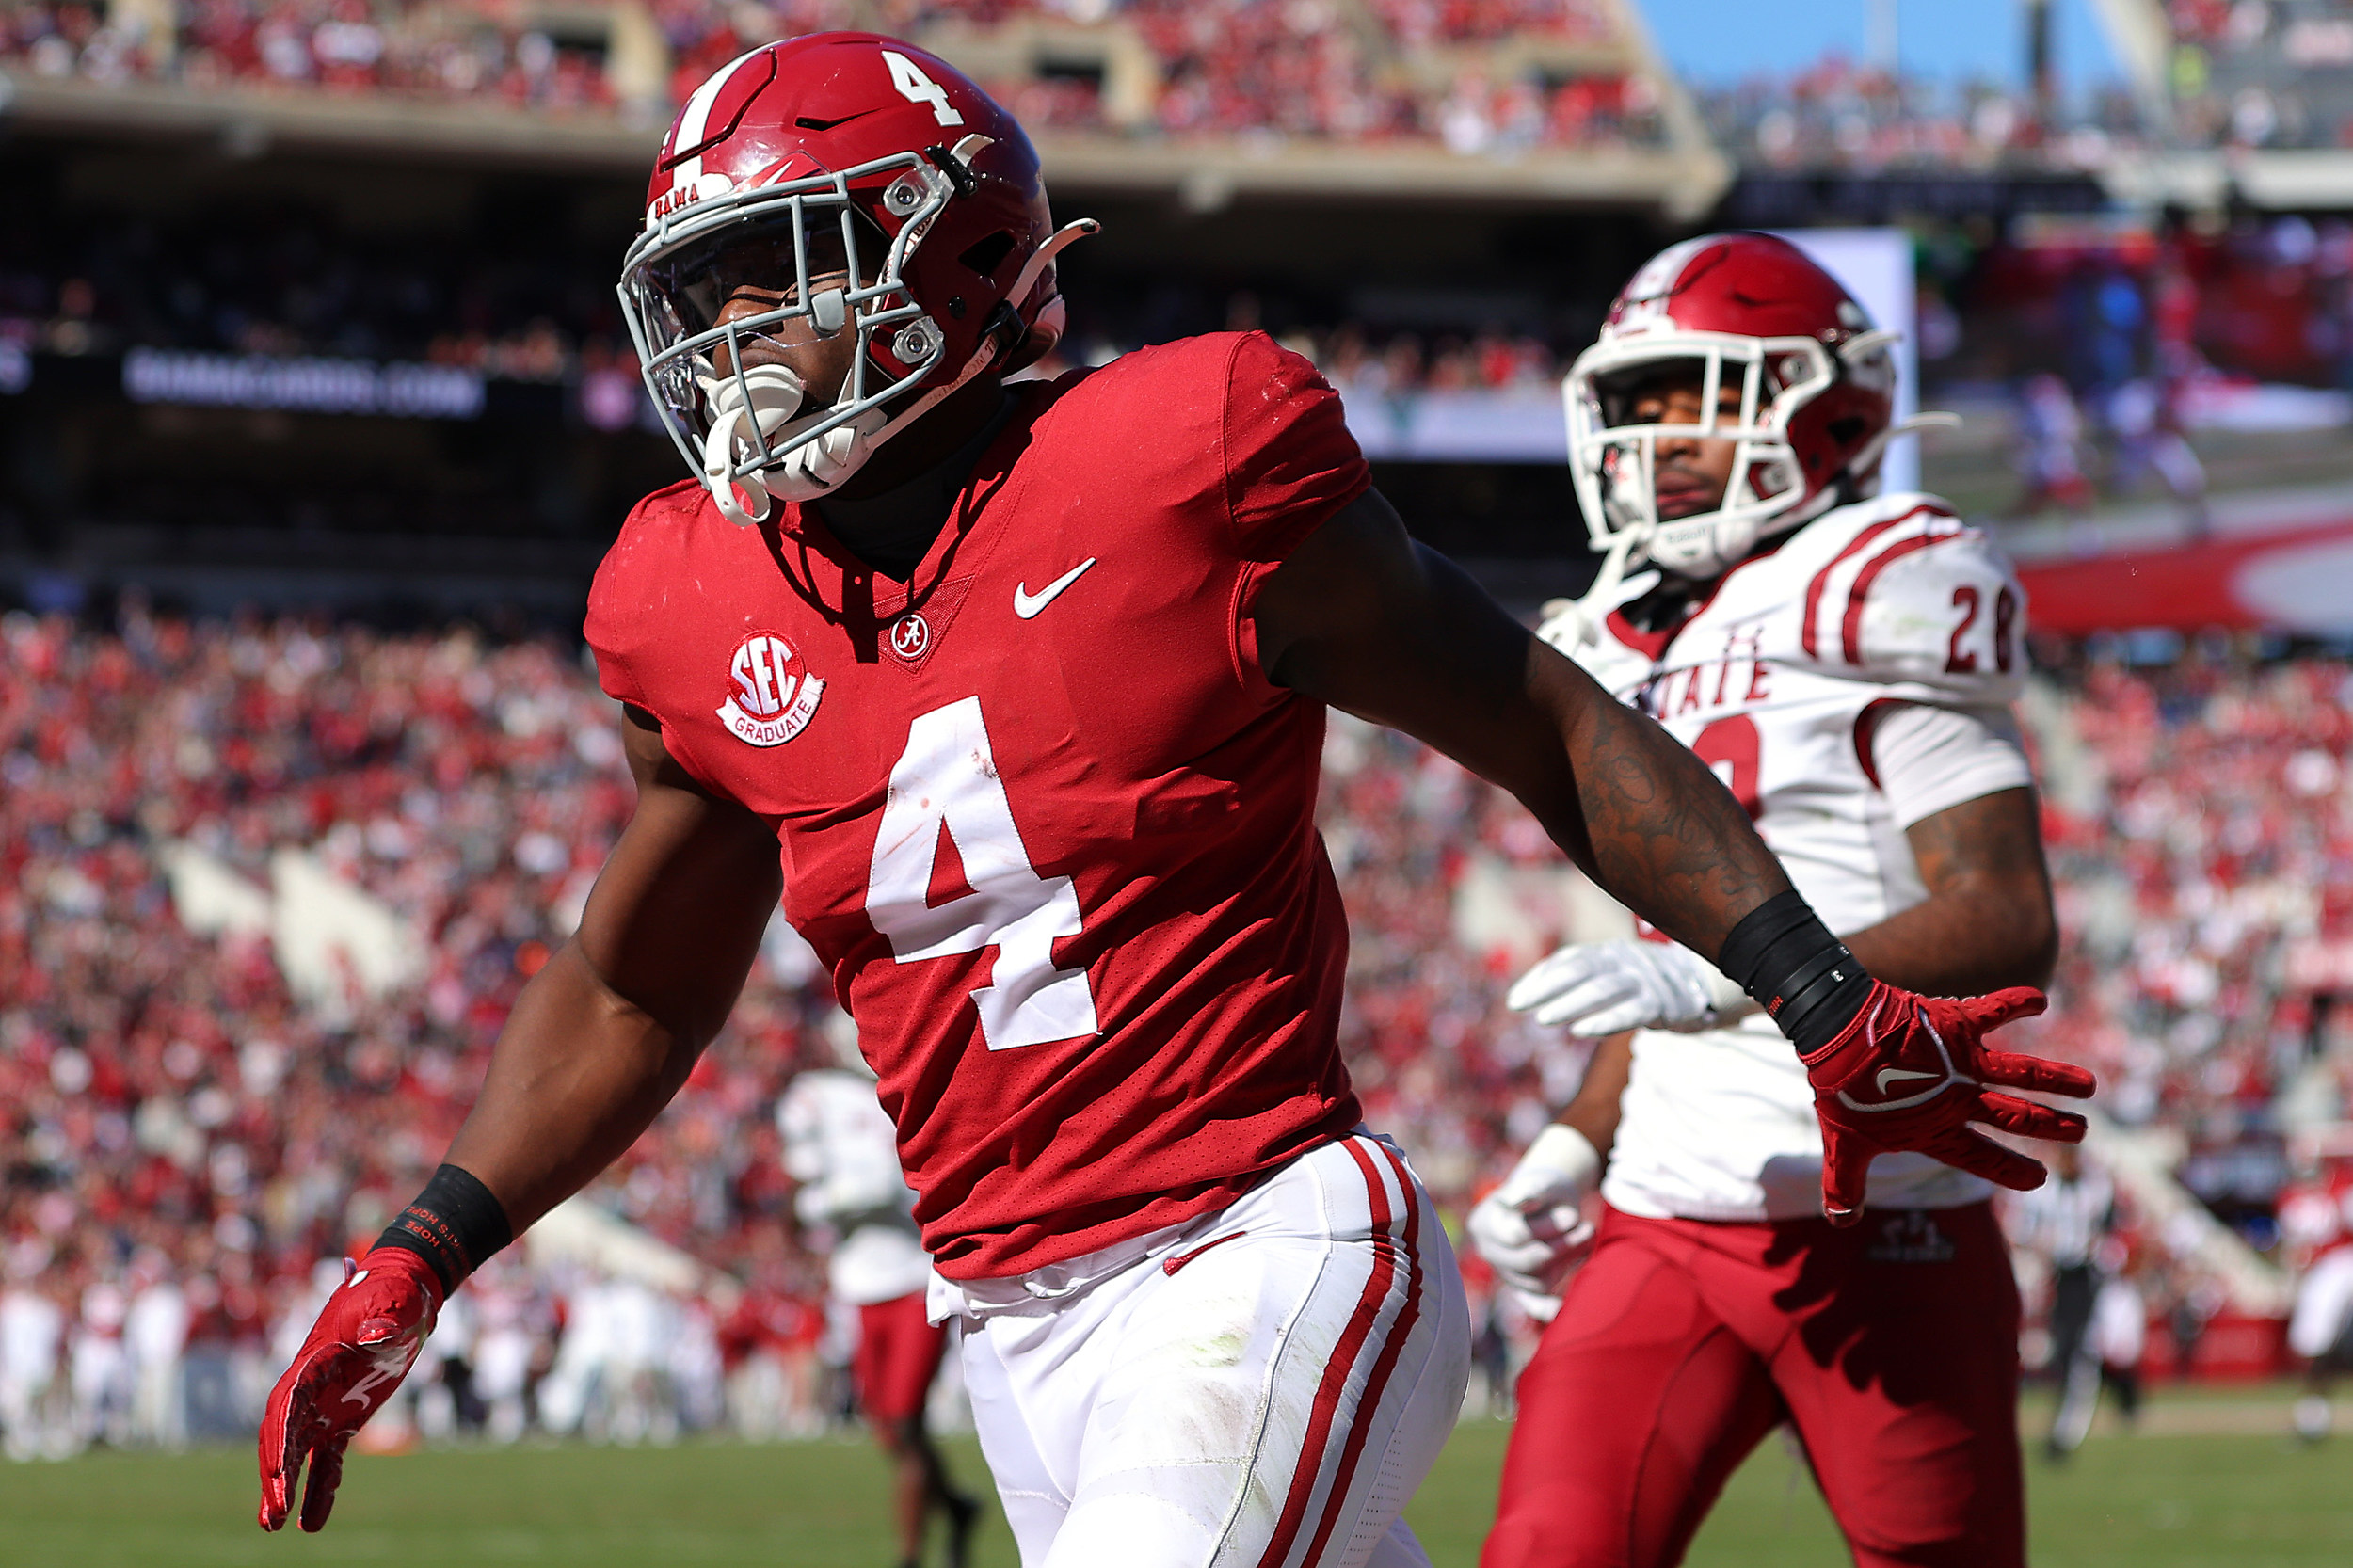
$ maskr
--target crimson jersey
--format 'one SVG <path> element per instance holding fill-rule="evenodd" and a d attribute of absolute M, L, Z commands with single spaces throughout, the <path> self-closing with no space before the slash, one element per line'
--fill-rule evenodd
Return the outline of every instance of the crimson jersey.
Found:
<path fill-rule="evenodd" d="M 783 504 L 762 528 L 732 527 L 696 483 L 659 491 L 635 508 L 596 577 L 586 626 L 606 692 L 658 717 L 667 749 L 703 786 L 774 823 L 780 841 L 785 913 L 829 968 L 891 1117 L 927 1247 L 949 1278 L 1022 1273 L 1223 1207 L 1269 1172 L 1360 1119 L 1335 1041 L 1347 938 L 1338 892 L 1313 823 L 1324 710 L 1268 681 L 1258 668 L 1247 610 L 1257 584 L 1300 539 L 1369 485 L 1336 395 L 1307 362 L 1255 332 L 1200 338 L 1133 353 L 1099 370 L 1016 387 L 1017 410 L 968 478 L 940 536 L 904 586 L 877 576 L 829 535 L 816 511 Z"/>

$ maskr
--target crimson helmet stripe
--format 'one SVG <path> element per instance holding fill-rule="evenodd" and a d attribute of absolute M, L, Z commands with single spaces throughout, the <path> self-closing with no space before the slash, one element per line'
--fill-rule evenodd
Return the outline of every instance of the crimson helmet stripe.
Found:
<path fill-rule="evenodd" d="M 1670 300 L 1685 280 L 1685 273 L 1691 260 L 1709 246 L 1721 243 L 1721 235 L 1702 235 L 1671 247 L 1652 258 L 1634 276 L 1620 293 L 1621 306 Z M 1668 313 L 1668 306 L 1659 305 L 1658 313 Z"/>

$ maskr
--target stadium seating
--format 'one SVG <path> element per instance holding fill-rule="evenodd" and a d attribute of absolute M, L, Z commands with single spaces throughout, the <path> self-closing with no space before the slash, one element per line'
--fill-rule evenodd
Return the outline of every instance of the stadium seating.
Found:
<path fill-rule="evenodd" d="M 2330 0 L 2277 0 L 2262 6 L 2233 6 L 2218 0 L 2170 0 L 2164 8 L 2173 44 L 2174 109 L 2182 136 L 2192 145 L 2258 148 L 2319 149 L 2353 146 L 2353 18 Z"/>
<path fill-rule="evenodd" d="M 755 41 L 831 26 L 862 25 L 920 40 L 970 66 L 1034 130 L 1200 137 L 1272 135 L 1325 141 L 1442 140 L 1458 151 L 1649 144 L 1660 139 L 1659 90 L 1640 42 L 1622 35 L 1614 9 L 1589 0 L 774 0 L 744 8 L 699 0 L 571 8 L 428 5 L 416 0 L 208 0 L 182 8 L 137 0 L 101 11 L 80 0 L 32 0 L 0 14 L 0 57 L 39 77 L 120 86 L 165 82 L 198 90 L 377 94 L 643 120 L 664 119 L 702 77 Z"/>

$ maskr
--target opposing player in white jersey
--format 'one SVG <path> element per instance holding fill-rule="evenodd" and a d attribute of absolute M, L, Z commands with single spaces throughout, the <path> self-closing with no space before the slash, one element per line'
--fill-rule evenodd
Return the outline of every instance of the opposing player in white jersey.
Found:
<path fill-rule="evenodd" d="M 915 1198 L 903 1177 L 891 1122 L 878 1102 L 873 1080 L 859 1071 L 821 1069 L 796 1075 L 776 1107 L 787 1171 L 799 1184 L 794 1206 L 803 1223 L 828 1227 L 836 1239 L 827 1262 L 832 1295 L 857 1309 L 859 1335 L 852 1370 L 858 1401 L 876 1437 L 897 1465 L 895 1514 L 904 1568 L 920 1561 L 928 1520 L 936 1512 L 947 1524 L 949 1568 L 964 1568 L 980 1505 L 953 1488 L 925 1423 L 926 1401 L 946 1350 L 947 1328 L 926 1320 L 926 1297 L 934 1274 L 913 1215 Z"/>
<path fill-rule="evenodd" d="M 1702 958 L 1645 930 L 1645 938 L 1564 947 L 1514 984 L 1511 1003 L 1601 1041 L 1578 1097 L 1471 1218 L 1473 1239 L 1543 1313 L 1574 1260 L 1591 1246 L 1526 1373 L 1486 1568 L 1647 1568 L 1677 1562 L 1731 1470 L 1776 1423 L 1792 1421 L 1860 1565 L 2022 1563 L 2023 1512 L 2015 1413 L 2017 1300 L 1986 1181 L 1918 1153 L 1843 1158 L 1826 1174 L 1809 1086 L 1769 1021 Z M 2024 676 L 2024 598 L 2001 552 L 1931 496 L 1874 493 L 1893 415 L 1890 341 L 1825 271 L 1784 240 L 1735 232 L 1678 244 L 1641 268 L 1566 380 L 1574 471 L 1605 568 L 1585 601 L 1555 607 L 1541 634 L 1708 761 L 1745 805 L 1794 883 L 1865 965 L 1928 995 L 2044 982 L 2056 930 L 2029 773 L 2008 706 Z M 1597 1235 L 1577 1209 L 1598 1177 L 1604 1208 Z"/>
<path fill-rule="evenodd" d="M 2296 1434 L 2308 1444 L 2326 1438 L 2334 1424 L 2330 1395 L 2338 1376 L 2353 1369 L 2353 1149 L 2342 1149 L 2334 1155 L 2322 1154 L 2313 1171 L 2281 1193 L 2278 1217 L 2299 1283 L 2287 1334 L 2289 1350 L 2305 1363 L 2304 1387 L 2293 1412 Z"/>

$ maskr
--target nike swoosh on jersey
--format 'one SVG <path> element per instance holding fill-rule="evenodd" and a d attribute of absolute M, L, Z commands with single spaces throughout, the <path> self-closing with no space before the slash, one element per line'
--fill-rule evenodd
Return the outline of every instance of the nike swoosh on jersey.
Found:
<path fill-rule="evenodd" d="M 1940 1075 L 1930 1072 L 1884 1067 L 1878 1072 L 1876 1082 L 1881 1095 L 1887 1093 L 1891 1081 L 1912 1080 L 1933 1080 Z"/>
<path fill-rule="evenodd" d="M 1027 591 L 1025 582 L 1017 583 L 1013 601 L 1016 616 L 1024 619 L 1032 618 L 1081 575 L 1096 563 L 1097 558 L 1090 557 L 1033 595 Z"/>

